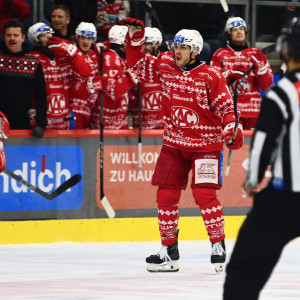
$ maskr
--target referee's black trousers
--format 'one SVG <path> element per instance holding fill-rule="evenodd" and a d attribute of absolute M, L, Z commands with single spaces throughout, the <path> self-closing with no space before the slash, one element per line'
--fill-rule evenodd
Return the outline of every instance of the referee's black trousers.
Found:
<path fill-rule="evenodd" d="M 284 192 L 267 188 L 255 196 L 253 207 L 241 228 L 229 262 L 226 269 L 227 272 L 224 287 L 223 300 L 257 300 L 261 290 L 269 278 L 275 266 L 279 259 L 284 246 L 290 241 L 300 235 L 300 193 Z"/>

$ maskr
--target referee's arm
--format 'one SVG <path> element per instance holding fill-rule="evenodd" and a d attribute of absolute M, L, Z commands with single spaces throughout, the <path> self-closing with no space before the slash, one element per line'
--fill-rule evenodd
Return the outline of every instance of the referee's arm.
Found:
<path fill-rule="evenodd" d="M 277 140 L 282 130 L 284 119 L 282 112 L 277 103 L 272 99 L 267 97 L 268 93 L 262 101 L 260 114 L 257 123 L 256 128 L 252 140 L 251 144 L 251 148 L 249 156 L 249 167 L 247 172 L 246 181 L 247 184 L 253 187 L 257 187 L 260 182 L 264 176 L 265 171 L 267 166 L 271 163 L 273 154 L 277 149 Z"/>

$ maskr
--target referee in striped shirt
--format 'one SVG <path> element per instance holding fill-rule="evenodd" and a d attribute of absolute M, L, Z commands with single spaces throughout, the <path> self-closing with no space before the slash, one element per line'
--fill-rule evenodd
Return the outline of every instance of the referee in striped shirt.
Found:
<path fill-rule="evenodd" d="M 285 245 L 293 239 L 300 236 L 300 19 L 294 17 L 283 30 L 276 45 L 288 67 L 288 74 L 268 91 L 262 101 L 261 110 L 252 141 L 249 159 L 249 165 L 244 186 L 244 190 L 248 196 L 254 197 L 253 207 L 241 228 L 230 260 L 226 268 L 227 273 L 224 286 L 223 300 L 255 300 L 259 298 L 259 293 L 269 278 L 278 260 Z M 258 187 L 262 180 L 268 164 L 272 169 L 272 176 L 266 188 L 258 192 Z"/>

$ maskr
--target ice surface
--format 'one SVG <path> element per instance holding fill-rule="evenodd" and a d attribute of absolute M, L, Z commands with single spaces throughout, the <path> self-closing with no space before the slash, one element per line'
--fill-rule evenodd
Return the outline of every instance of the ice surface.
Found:
<path fill-rule="evenodd" d="M 214 268 L 210 263 L 210 243 L 206 241 L 179 241 L 180 257 L 180 270 L 176 273 L 150 273 L 146 271 L 145 257 L 160 250 L 160 242 L 89 243 L 66 243 L 44 244 L 14 245 L 0 245 L 0 299 L 52 299 L 58 300 L 113 299 L 186 299 L 221 300 L 225 273 L 215 273 Z M 262 293 L 260 300 L 271 300 L 300 299 L 300 278 L 299 274 L 300 254 L 300 240 L 298 239 L 288 245 L 285 249 L 279 263 Z M 235 241 L 226 240 L 228 258 Z"/>

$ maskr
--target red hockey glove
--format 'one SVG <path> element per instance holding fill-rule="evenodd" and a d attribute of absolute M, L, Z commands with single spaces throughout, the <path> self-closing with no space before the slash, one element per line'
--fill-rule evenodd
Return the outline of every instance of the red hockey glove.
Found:
<path fill-rule="evenodd" d="M 9 134 L 8 135 L 10 128 L 10 126 L 7 118 L 0 110 L 0 138 L 7 139 Z"/>
<path fill-rule="evenodd" d="M 126 35 L 126 39 L 124 39 L 128 42 L 130 41 L 132 46 L 139 46 L 143 44 L 145 40 L 145 27 L 142 21 L 137 19 L 131 18 L 127 18 L 123 20 L 124 24 L 128 25 L 129 27 L 129 29 Z"/>
<path fill-rule="evenodd" d="M 129 79 L 132 85 L 134 86 L 138 84 L 138 77 L 133 73 L 129 71 L 126 71 L 126 75 Z"/>
<path fill-rule="evenodd" d="M 94 94 L 99 91 L 105 89 L 106 83 L 108 77 L 106 76 L 102 76 L 104 77 L 97 75 L 93 77 L 90 77 L 87 82 L 87 88 L 89 92 L 89 93 Z"/>
<path fill-rule="evenodd" d="M 72 44 L 66 40 L 59 38 L 54 36 L 49 42 L 49 48 L 52 52 L 57 54 L 60 56 L 64 55 L 69 57 L 72 58 L 73 58 L 77 50 L 77 49 L 76 45 Z"/>
<path fill-rule="evenodd" d="M 103 47 L 103 51 L 105 52 L 109 50 L 110 46 L 110 44 L 109 40 L 105 41 L 99 43 L 95 43 L 94 45 L 94 49 L 93 49 L 96 54 L 100 57 L 100 52 L 101 47 Z"/>
<path fill-rule="evenodd" d="M 228 124 L 227 124 L 224 129 L 225 135 L 225 142 L 228 149 L 232 150 L 236 150 L 242 147 L 243 145 L 243 128 L 241 124 L 238 124 L 237 133 L 236 131 L 236 136 L 234 137 L 235 132 L 234 131 L 235 124 L 236 123 L 232 122 Z M 232 142 L 231 140 L 232 138 Z"/>
<path fill-rule="evenodd" d="M 258 50 L 250 59 L 254 66 L 254 71 L 256 74 L 257 75 L 264 75 L 267 71 L 268 70 L 267 59 L 264 53 L 260 50 Z"/>
<path fill-rule="evenodd" d="M 246 67 L 244 66 L 238 66 L 234 68 L 235 69 L 225 71 L 223 74 L 226 79 L 228 84 L 231 84 L 235 81 L 242 78 L 247 71 L 248 71 Z"/>
<path fill-rule="evenodd" d="M 6 158 L 5 153 L 3 148 L 3 144 L 1 140 L 0 143 L 0 174 L 3 171 L 6 165 Z"/>

